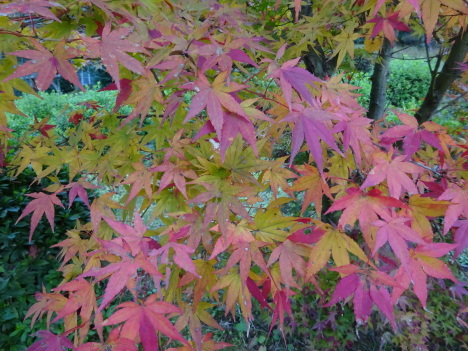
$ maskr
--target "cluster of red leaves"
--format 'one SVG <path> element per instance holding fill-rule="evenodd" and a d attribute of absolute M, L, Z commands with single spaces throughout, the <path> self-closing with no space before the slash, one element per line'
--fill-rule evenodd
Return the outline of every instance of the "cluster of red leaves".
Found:
<path fill-rule="evenodd" d="M 252 319 L 252 297 L 272 313 L 272 327 L 278 322 L 283 332 L 285 315 L 292 314 L 290 298 L 306 283 L 313 283 L 325 307 L 352 297 L 356 319 L 363 324 L 368 318 L 375 304 L 397 330 L 394 309 L 399 296 L 412 289 L 424 307 L 427 299 L 428 277 L 458 281 L 441 258 L 455 248 L 458 255 L 467 245 L 468 194 L 466 152 L 439 126 L 429 122 L 419 126 L 413 116 L 397 114 L 403 124 L 386 129 L 366 118 L 351 90 L 339 86 L 333 78 L 323 81 L 299 66 L 299 58 L 282 61 L 287 49 L 284 44 L 273 59 L 266 39 L 257 37 L 243 26 L 246 14 L 214 2 L 203 2 L 191 9 L 167 0 L 158 7 L 165 15 L 158 21 L 141 9 L 138 16 L 103 1 L 91 0 L 89 10 L 108 18 L 91 38 L 76 32 L 76 48 L 59 41 L 52 52 L 32 38 L 34 49 L 6 53 L 31 59 L 8 77 L 6 81 L 38 71 L 37 86 L 43 90 L 49 86 L 56 72 L 81 88 L 69 59 L 81 56 L 89 59 L 98 58 L 116 82 L 106 89 L 118 89 L 117 106 L 103 118 L 102 108 L 91 101 L 88 105 L 97 111 L 88 120 L 79 110 L 71 115 L 66 145 L 45 130 L 29 145 L 24 145 L 16 156 L 17 175 L 31 163 L 39 178 L 48 177 L 68 163 L 72 178 L 81 174 L 80 180 L 50 186 L 42 193 L 29 194 L 33 199 L 18 220 L 31 213 L 31 236 L 44 213 L 53 228 L 54 205 L 64 207 L 59 197 L 68 191 L 69 205 L 78 197 L 89 207 L 91 221 L 67 232 L 68 238 L 60 243 L 64 282 L 50 293 L 37 293 L 37 302 L 27 314 L 35 320 L 46 313 L 53 323 L 63 319 L 64 333 L 58 336 L 44 330 L 30 350 L 61 350 L 65 347 L 80 350 L 135 350 L 140 342 L 144 350 L 158 349 L 161 335 L 185 345 L 170 350 L 219 350 L 229 345 L 215 342 L 210 334 L 203 334 L 203 325 L 222 329 L 207 310 L 223 301 L 226 311 L 235 317 L 237 305 L 247 323 Z M 272 146 L 288 129 L 292 133 L 289 166 L 301 151 L 309 151 L 309 163 L 288 168 L 284 159 L 272 160 Z M 369 22 L 375 24 L 371 37 L 383 31 L 385 36 L 393 38 L 395 29 L 406 29 L 393 12 L 385 19 L 369 12 Z M 55 3 L 30 0 L 6 8 L 10 13 L 21 10 L 57 21 L 50 9 Z M 285 217 L 280 206 L 294 200 L 304 191 L 303 214 L 313 202 L 316 214 L 312 217 Z M 338 271 L 341 277 L 327 305 L 318 275 L 323 268 Z M 121 189 L 126 195 L 117 202 L 110 191 L 89 203 L 90 179 Z M 279 87 L 275 92 L 266 92 L 254 83 L 254 74 Z M 122 121 L 116 113 L 119 106 L 132 105 L 133 111 Z M 266 206 L 260 194 L 270 189 L 275 196 Z M 98 331 L 99 342 L 86 339 L 91 326 Z M 250 77 L 241 81 L 233 65 Z M 325 195 L 333 204 L 324 210 L 322 200 Z M 180 333 L 187 327 L 192 341 L 187 341 Z M 188 107 L 184 95 L 193 97 Z M 278 197 L 280 187 L 288 196 Z M 75 334 L 74 345 L 66 336 Z M 133 215 L 133 225 L 124 222 Z M 112 310 L 104 320 L 102 312 Z M 95 296 L 98 288 L 104 295 Z"/>

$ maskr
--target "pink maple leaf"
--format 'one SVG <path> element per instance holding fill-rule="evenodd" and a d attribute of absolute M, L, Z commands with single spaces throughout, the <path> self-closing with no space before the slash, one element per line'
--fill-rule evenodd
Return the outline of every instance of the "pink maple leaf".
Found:
<path fill-rule="evenodd" d="M 45 214 L 48 220 L 51 227 L 52 231 L 54 231 L 54 218 L 55 214 L 54 205 L 55 205 L 65 208 L 61 202 L 57 197 L 55 193 L 54 194 L 36 193 L 26 194 L 35 199 L 30 202 L 23 211 L 21 215 L 16 222 L 17 223 L 23 218 L 27 215 L 33 212 L 31 220 L 31 225 L 30 232 L 29 241 L 31 241 L 33 233 L 37 226 L 41 217 Z"/>

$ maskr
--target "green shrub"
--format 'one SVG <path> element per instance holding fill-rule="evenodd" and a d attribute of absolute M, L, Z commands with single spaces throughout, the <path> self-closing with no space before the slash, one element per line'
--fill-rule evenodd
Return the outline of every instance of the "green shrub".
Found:
<path fill-rule="evenodd" d="M 57 125 L 58 130 L 64 130 L 68 123 L 69 115 L 72 111 L 82 109 L 85 113 L 85 117 L 88 117 L 95 111 L 78 104 L 89 101 L 95 101 L 107 111 L 111 111 L 115 105 L 116 91 L 98 91 L 101 87 L 98 85 L 84 92 L 77 92 L 68 94 L 64 94 L 55 92 L 40 92 L 41 99 L 31 95 L 25 95 L 20 99 L 15 102 L 19 110 L 24 113 L 27 117 L 9 114 L 8 117 L 8 126 L 15 131 L 17 137 L 22 136 L 28 128 L 28 125 L 33 123 L 35 117 L 39 120 L 50 117 L 48 124 Z"/>
<path fill-rule="evenodd" d="M 396 107 L 403 108 L 408 104 L 415 102 L 420 105 L 428 90 L 431 79 L 431 75 L 427 64 L 428 63 L 422 60 L 406 60 L 392 59 L 390 63 L 390 73 L 388 81 L 388 89 L 387 96 L 389 104 Z"/>
<path fill-rule="evenodd" d="M 0 223 L 0 284 L 0 322 L 0 350 L 8 351 L 25 350 L 27 345 L 32 341 L 31 334 L 46 327 L 45 319 L 41 319 L 35 324 L 33 329 L 30 328 L 30 320 L 24 322 L 23 320 L 29 307 L 35 302 L 34 295 L 37 291 L 41 291 L 43 285 L 48 291 L 58 285 L 62 278 L 61 272 L 57 271 L 59 267 L 56 256 L 59 252 L 58 248 L 49 247 L 63 240 L 65 231 L 73 227 L 77 219 L 87 222 L 88 210 L 81 202 L 75 202 L 69 210 L 62 210 L 57 212 L 55 218 L 55 233 L 52 232 L 47 221 L 41 220 L 32 241 L 28 242 L 30 227 L 30 220 L 28 216 L 15 224 L 21 212 L 31 199 L 26 194 L 40 191 L 46 184 L 38 184 L 30 185 L 34 180 L 34 171 L 27 170 L 13 180 L 5 174 L 0 174 Z M 68 179 L 67 175 L 63 172 L 58 176 L 62 179 Z"/>

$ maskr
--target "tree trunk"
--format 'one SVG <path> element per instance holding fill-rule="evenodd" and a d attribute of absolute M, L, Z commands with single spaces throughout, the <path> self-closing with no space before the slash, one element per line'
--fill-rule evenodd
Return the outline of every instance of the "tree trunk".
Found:
<path fill-rule="evenodd" d="M 458 79 L 462 71 L 457 65 L 457 63 L 463 63 L 468 49 L 468 32 L 462 32 L 456 37 L 447 59 L 441 71 L 442 72 L 432 72 L 432 77 L 431 84 L 422 105 L 416 113 L 415 116 L 419 123 L 422 123 L 430 119 L 438 107 L 443 98 L 444 95 L 457 77 Z"/>
<path fill-rule="evenodd" d="M 385 110 L 387 90 L 387 81 L 389 74 L 389 67 L 391 58 L 390 56 L 392 47 L 390 41 L 385 37 L 379 56 L 379 60 L 374 64 L 374 71 L 371 80 L 372 84 L 370 96 L 369 110 L 367 116 L 369 118 L 375 120 L 382 118 Z"/>

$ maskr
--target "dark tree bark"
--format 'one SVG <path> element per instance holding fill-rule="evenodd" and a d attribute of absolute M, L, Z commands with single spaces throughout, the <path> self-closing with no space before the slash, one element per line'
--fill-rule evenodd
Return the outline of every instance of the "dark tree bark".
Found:
<path fill-rule="evenodd" d="M 337 56 L 330 59 L 327 58 L 321 46 L 317 44 L 313 49 L 310 45 L 309 47 L 309 51 L 304 54 L 302 58 L 305 64 L 308 71 L 313 74 L 319 78 L 323 79 L 327 76 L 333 75 L 336 69 Z"/>
<path fill-rule="evenodd" d="M 381 49 L 379 53 L 379 59 L 374 66 L 374 71 L 371 79 L 372 85 L 370 95 L 369 109 L 367 116 L 369 118 L 375 120 L 382 118 L 385 110 L 387 91 L 387 82 L 389 74 L 389 68 L 391 57 L 391 53 L 392 47 L 390 41 L 386 38 L 385 38 Z"/>
<path fill-rule="evenodd" d="M 455 39 L 447 59 L 441 71 L 442 72 L 437 72 L 437 64 L 432 74 L 431 84 L 422 105 L 416 113 L 415 116 L 419 123 L 422 123 L 430 119 L 438 107 L 444 95 L 455 80 L 460 77 L 462 71 L 457 65 L 457 63 L 463 63 L 468 50 L 468 32 L 461 32 Z"/>

